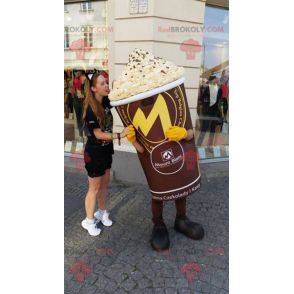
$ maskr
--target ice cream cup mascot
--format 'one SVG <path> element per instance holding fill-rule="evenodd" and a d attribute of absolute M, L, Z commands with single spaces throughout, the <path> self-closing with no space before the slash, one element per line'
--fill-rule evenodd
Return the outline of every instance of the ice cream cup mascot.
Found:
<path fill-rule="evenodd" d="M 152 199 L 152 220 L 154 225 L 150 241 L 152 248 L 158 251 L 166 250 L 170 247 L 170 243 L 168 231 L 163 219 L 163 200 L 158 200 Z M 186 214 L 186 197 L 175 200 L 176 211 L 176 215 L 174 225 L 174 229 L 178 232 L 183 234 L 189 238 L 196 240 L 201 240 L 204 236 L 204 230 L 201 224 L 190 221 Z M 168 140 L 177 142 L 183 140 L 190 141 L 188 140 L 193 140 L 194 135 L 192 129 L 186 130 L 185 128 L 176 126 L 172 126 L 166 131 L 165 135 Z M 132 124 L 129 127 L 130 132 L 127 138 L 133 145 L 139 153 L 146 152 L 144 148 L 136 139 L 136 132 Z"/>

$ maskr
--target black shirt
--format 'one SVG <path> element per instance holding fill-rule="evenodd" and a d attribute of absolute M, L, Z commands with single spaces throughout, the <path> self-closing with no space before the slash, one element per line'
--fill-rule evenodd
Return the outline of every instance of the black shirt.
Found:
<path fill-rule="evenodd" d="M 98 120 L 93 111 L 91 107 L 89 105 L 85 119 L 85 124 L 87 128 L 87 134 L 88 138 L 87 145 L 92 147 L 96 147 L 102 151 L 111 151 L 113 154 L 113 142 L 111 141 L 106 141 L 99 139 L 96 138 L 94 133 L 94 129 L 99 128 L 103 132 L 107 132 L 112 133 L 113 125 L 113 117 L 110 109 L 112 108 L 109 101 L 108 97 L 103 97 L 102 104 L 103 107 L 105 112 L 105 118 L 104 125 L 103 129 L 100 125 Z"/>
<path fill-rule="evenodd" d="M 221 88 L 219 88 L 217 94 L 217 98 L 216 103 L 211 106 L 210 105 L 210 90 L 209 85 L 205 85 L 201 91 L 201 95 L 200 99 L 202 106 L 202 115 L 214 117 L 218 117 L 220 116 L 219 107 L 219 103 L 222 96 L 222 92 Z"/>

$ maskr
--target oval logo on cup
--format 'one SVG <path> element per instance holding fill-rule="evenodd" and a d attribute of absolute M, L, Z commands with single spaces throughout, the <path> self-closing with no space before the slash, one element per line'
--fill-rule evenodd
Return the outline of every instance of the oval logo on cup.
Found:
<path fill-rule="evenodd" d="M 153 167 L 158 173 L 167 175 L 176 173 L 181 170 L 184 164 L 184 151 L 181 145 L 177 142 L 170 141 L 166 141 L 153 148 L 152 152 L 150 154 L 150 159 Z"/>

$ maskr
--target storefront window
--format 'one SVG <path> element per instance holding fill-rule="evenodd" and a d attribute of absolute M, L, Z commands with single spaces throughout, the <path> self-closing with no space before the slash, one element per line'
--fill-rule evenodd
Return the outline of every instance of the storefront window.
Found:
<path fill-rule="evenodd" d="M 199 118 L 196 125 L 198 137 L 196 139 L 196 144 L 198 147 L 200 158 L 219 158 L 228 157 L 229 153 L 229 130 L 228 126 L 229 118 L 229 10 L 207 6 L 205 13 L 205 27 L 203 43 L 203 49 L 200 84 L 199 88 L 198 105 L 197 110 Z"/>
<path fill-rule="evenodd" d="M 111 32 L 107 17 L 107 1 L 93 1 L 89 2 L 71 3 L 64 4 L 64 126 L 65 152 L 72 153 L 82 153 L 86 140 L 83 128 L 82 113 L 83 109 L 84 91 L 83 85 L 85 78 L 95 70 L 104 70 L 106 78 L 108 75 L 108 37 Z"/>

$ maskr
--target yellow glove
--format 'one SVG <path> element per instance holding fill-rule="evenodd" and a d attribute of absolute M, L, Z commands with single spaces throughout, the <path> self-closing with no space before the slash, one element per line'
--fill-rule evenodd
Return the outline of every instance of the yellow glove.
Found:
<path fill-rule="evenodd" d="M 127 136 L 128 141 L 132 143 L 136 142 L 136 138 L 135 131 L 134 127 L 131 125 L 129 126 L 128 127 L 130 131 L 130 132 Z"/>
<path fill-rule="evenodd" d="M 176 126 L 173 126 L 168 129 L 165 134 L 167 138 L 171 141 L 179 141 L 187 137 L 187 132 L 185 128 Z"/>

